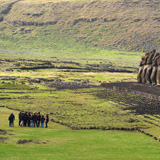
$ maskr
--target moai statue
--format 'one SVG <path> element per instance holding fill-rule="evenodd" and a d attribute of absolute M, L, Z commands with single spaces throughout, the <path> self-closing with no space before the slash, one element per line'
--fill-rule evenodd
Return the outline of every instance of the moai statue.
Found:
<path fill-rule="evenodd" d="M 149 56 L 149 53 L 146 53 L 144 57 L 143 66 L 142 74 L 141 75 L 142 83 L 146 83 L 146 73 L 148 65 L 147 64 L 147 60 Z"/>
<path fill-rule="evenodd" d="M 156 50 L 151 50 L 151 51 L 147 59 L 147 63 L 146 61 L 147 66 L 146 70 L 145 79 L 147 84 L 151 84 L 151 80 L 150 76 L 151 78 L 152 68 L 152 60 L 155 54 L 156 54 Z"/>
<path fill-rule="evenodd" d="M 153 58 L 152 61 L 152 72 L 150 77 L 152 85 L 156 85 L 157 83 L 156 79 L 157 75 L 157 69 L 158 65 L 157 64 L 157 60 L 159 56 L 159 53 L 156 53 Z"/>
<path fill-rule="evenodd" d="M 142 83 L 142 73 L 144 65 L 143 66 L 145 59 L 144 55 L 143 57 L 142 55 L 139 67 L 139 69 L 137 77 L 137 81 L 140 83 Z"/>
<path fill-rule="evenodd" d="M 160 86 L 160 54 L 157 58 L 157 68 L 156 81 L 158 86 Z"/>

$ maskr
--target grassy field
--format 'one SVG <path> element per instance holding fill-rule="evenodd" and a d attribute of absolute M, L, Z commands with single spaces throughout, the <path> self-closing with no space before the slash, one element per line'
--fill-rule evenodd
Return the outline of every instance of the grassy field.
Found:
<path fill-rule="evenodd" d="M 139 159 L 145 159 L 148 157 L 152 159 L 159 158 L 158 151 L 159 144 L 152 138 L 159 137 L 159 126 L 157 126 L 160 121 L 157 115 L 137 115 L 133 110 L 128 108 L 137 104 L 137 102 L 142 100 L 140 96 L 126 95 L 122 93 L 101 87 L 101 83 L 106 82 L 136 82 L 136 73 L 138 66 L 138 62 L 142 53 L 127 52 L 114 50 L 104 50 L 101 48 L 96 48 L 91 46 L 87 47 L 85 53 L 85 44 L 75 45 L 75 41 L 69 41 L 65 44 L 65 38 L 57 45 L 59 50 L 61 42 L 65 49 L 61 52 L 52 47 L 50 51 L 48 47 L 44 53 L 45 43 L 40 46 L 39 42 L 43 40 L 38 40 L 33 43 L 33 38 L 29 39 L 30 42 L 18 39 L 4 39 L 1 52 L 0 69 L 0 114 L 5 117 L 0 121 L 1 125 L 1 129 L 7 130 L 7 134 L 1 136 L 9 138 L 1 144 L 0 157 L 3 159 L 28 159 L 27 155 L 34 159 L 35 157 L 46 159 L 76 159 L 105 159 L 109 157 L 109 159 Z M 44 114 L 48 113 L 52 122 L 49 123 L 50 128 L 46 130 L 38 128 L 19 128 L 16 123 L 15 128 L 8 128 L 7 116 L 12 112 L 6 108 L 14 109 L 17 118 L 17 110 L 31 112 L 40 112 Z M 51 87 L 53 83 L 61 83 L 73 82 L 95 86 L 87 88 L 59 89 L 55 87 Z M 153 135 L 153 137 L 146 136 L 137 132 L 137 128 Z M 33 141 L 25 144 L 17 144 L 22 139 L 31 140 Z M 137 99 L 136 103 L 123 102 L 126 98 L 130 100 Z M 71 131 L 71 125 L 74 125 L 78 130 Z M 21 44 L 22 48 L 17 47 Z M 10 44 L 16 44 L 12 47 Z M 36 44 L 39 48 L 35 48 Z M 147 153 L 150 149 L 150 154 Z M 52 46 L 50 42 L 48 45 Z M 15 135 L 8 135 L 13 133 Z M 50 38 L 46 41 L 49 42 Z M 60 54 L 64 55 L 63 58 Z"/>
<path fill-rule="evenodd" d="M 23 36 L 19 35 L 11 36 L 4 35 L 0 35 L 1 42 L 0 47 L 2 49 L 1 53 L 1 57 L 3 58 L 7 58 L 8 56 L 13 59 L 18 58 L 24 58 L 39 59 L 50 60 L 55 58 L 58 59 L 62 59 L 62 56 L 64 60 L 77 61 L 81 63 L 86 63 L 87 60 L 89 62 L 87 63 L 95 64 L 96 63 L 100 64 L 100 62 L 105 63 L 112 63 L 117 66 L 128 67 L 137 67 L 139 62 L 140 58 L 144 53 L 140 52 L 130 52 L 114 50 L 110 50 L 104 47 L 96 47 L 86 43 L 77 42 L 75 38 L 74 37 L 70 37 L 67 32 L 63 35 L 57 30 L 51 29 L 53 28 L 47 27 L 48 29 L 46 34 L 46 30 L 44 33 L 45 27 L 40 27 L 34 31 L 35 35 L 31 34 Z M 7 49 L 8 50 L 14 51 L 13 50 L 18 52 L 8 53 L 2 51 Z M 12 27 L 15 28 L 16 30 L 16 27 Z"/>
<path fill-rule="evenodd" d="M 135 53 L 131 62 L 127 61 L 131 55 L 126 53 L 121 56 L 123 60 L 115 64 L 112 60 L 114 56 L 113 51 L 108 51 L 108 56 L 110 53 L 110 62 L 106 62 L 103 56 L 99 59 L 94 55 L 85 59 L 74 56 L 70 59 L 66 56 L 59 58 L 58 57 L 50 59 L 53 54 L 48 53 L 44 59 L 39 54 L 17 53 L 17 51 L 12 51 L 12 53 L 1 51 L 0 70 L 0 116 L 2 117 L 0 121 L 0 129 L 7 130 L 7 134 L 0 134 L 1 139 L 0 143 L 0 155 L 1 159 L 29 159 L 35 159 L 35 156 L 40 159 L 117 159 L 159 159 L 159 143 L 152 138 L 155 137 L 159 137 L 160 130 L 158 125 L 160 121 L 157 115 L 136 115 L 133 110 L 127 108 L 136 105 L 136 103 L 129 103 L 125 102 L 125 97 L 129 100 L 135 99 L 142 102 L 141 96 L 126 95 L 122 93 L 104 88 L 99 85 L 104 82 L 130 82 L 136 81 L 136 70 L 134 62 L 139 57 L 138 53 Z M 21 128 L 17 126 L 18 120 L 17 121 L 18 112 L 14 110 L 33 112 L 40 112 L 44 114 L 48 113 L 51 121 L 47 130 L 39 128 Z M 74 82 L 94 85 L 94 87 L 76 89 L 58 89 L 50 85 L 58 82 Z M 8 116 L 12 111 L 16 114 L 16 119 L 15 128 L 8 128 Z M 154 136 L 150 137 L 140 133 L 136 129 L 138 128 Z M 18 144 L 18 140 L 23 140 L 32 142 L 22 144 Z M 74 125 L 78 130 L 71 130 L 71 125 Z M 128 64 L 133 64 L 124 71 L 122 71 Z M 114 51 L 120 56 L 122 52 Z M 112 72 L 106 71 L 111 68 Z M 4 137 L 7 138 L 3 143 Z M 123 72 L 114 72 L 118 70 Z M 13 111 L 6 108 L 14 109 Z M 123 63 L 126 61 L 127 65 Z"/>
<path fill-rule="evenodd" d="M 112 101 L 107 101 L 103 99 L 99 99 L 96 95 L 97 91 L 103 93 L 104 91 L 103 89 L 91 88 L 86 89 L 70 90 L 64 90 L 46 89 L 48 88 L 42 89 L 36 89 L 33 85 L 32 89 L 26 85 L 20 84 L 0 84 L 0 88 L 6 92 L 1 91 L 0 96 L 1 94 L 1 99 L 0 106 L 6 106 L 23 111 L 32 112 L 36 112 L 40 111 L 43 114 L 49 114 L 52 119 L 57 122 L 65 124 L 69 126 L 73 125 L 77 127 L 88 127 L 86 128 L 94 127 L 98 128 L 103 127 L 132 128 L 141 127 L 145 128 L 151 126 L 142 121 L 140 117 L 129 113 L 131 111 L 124 111 L 123 108 L 124 108 L 123 104 L 119 104 Z M 127 122 L 132 118 L 135 122 L 131 123 Z"/>
<path fill-rule="evenodd" d="M 12 58 L 8 60 L 3 57 L 1 60 L 0 87 L 1 91 L 0 92 L 1 98 L 0 105 L 3 106 L 24 111 L 37 112 L 39 111 L 44 114 L 48 113 L 54 121 L 65 124 L 69 126 L 74 125 L 78 127 L 97 128 L 105 127 L 124 128 L 130 129 L 139 127 L 144 129 L 148 127 L 154 127 L 150 124 L 146 123 L 143 116 L 132 113 L 131 110 L 126 110 L 127 107 L 133 105 L 133 103 L 129 104 L 120 103 L 127 95 L 110 90 L 101 87 L 101 83 L 106 82 L 122 82 L 136 81 L 136 73 L 124 73 L 101 71 L 101 66 L 91 69 L 93 70 L 88 70 L 86 66 L 90 64 L 86 63 L 79 63 L 72 61 L 65 61 L 61 59 L 57 61 L 46 61 L 30 59 L 16 59 Z M 58 88 L 52 87 L 54 83 L 60 83 L 60 82 L 64 83 L 70 82 L 74 82 L 80 84 L 94 85 L 94 87 L 85 88 L 77 89 L 79 88 L 65 89 L 59 90 Z M 63 67 L 70 66 L 77 68 L 75 69 L 61 69 L 62 65 Z M 98 96 L 104 93 L 111 95 L 108 95 L 109 99 Z M 57 66 L 49 69 L 43 68 L 34 69 L 32 68 L 41 67 L 48 67 Z M 113 98 L 117 95 L 120 101 L 115 101 Z M 130 96 L 127 96 L 129 100 L 135 97 Z M 137 99 L 141 101 L 138 95 Z M 130 121 L 134 121 L 131 124 Z"/>
<path fill-rule="evenodd" d="M 137 71 L 140 59 L 144 55 L 143 51 L 159 47 L 158 22 L 158 2 L 152 5 L 148 2 L 135 0 L 124 2 L 116 0 L 113 1 L 109 0 L 102 1 L 70 0 L 63 1 L 59 0 L 37 0 L 33 1 L 29 0 L 16 1 L 12 0 L 0 0 L 0 118 L 0 159 L 4 160 L 11 159 L 16 160 L 27 159 L 63 159 L 89 159 L 119 159 L 160 159 L 159 142 L 154 139 L 158 139 L 160 130 L 160 117 L 157 113 L 153 114 L 137 114 L 134 108 L 140 106 L 147 104 L 152 105 L 151 101 L 140 96 L 113 90 L 102 87 L 102 84 L 112 82 L 136 82 Z M 49 114 L 50 119 L 49 128 L 45 129 L 39 128 L 23 128 L 18 126 L 18 111 L 31 112 L 41 112 L 41 114 Z M 9 128 L 8 123 L 8 116 L 12 111 L 16 115 L 15 128 Z M 76 84 L 76 87 L 70 88 L 70 84 Z M 75 126 L 77 130 L 71 130 L 71 126 Z M 57 88 L 61 85 L 65 85 L 65 87 Z M 137 131 L 145 132 L 144 134 Z M 154 11 L 151 10 L 155 7 Z"/>
<path fill-rule="evenodd" d="M 141 97 L 112 90 L 102 87 L 100 83 L 107 82 L 136 82 L 136 75 L 134 65 L 135 57 L 140 58 L 136 52 L 131 61 L 132 67 L 122 71 L 128 65 L 120 65 L 131 56 L 126 53 L 120 57 L 125 60 L 116 64 L 111 60 L 111 63 L 105 61 L 103 56 L 99 59 L 91 57 L 84 59 L 75 56 L 71 59 L 67 58 L 56 58 L 48 59 L 52 54 L 48 53 L 44 59 L 37 54 L 19 53 L 15 51 L 5 53 L 1 50 L 0 71 L 0 129 L 8 131 L 5 135 L 0 133 L 0 156 L 2 160 L 13 159 L 35 159 L 35 155 L 39 159 L 118 159 L 159 159 L 159 142 L 154 140 L 154 137 L 158 139 L 160 130 L 160 118 L 158 114 L 137 114 L 133 108 L 140 103 L 146 102 Z M 18 111 L 15 110 L 31 112 L 40 112 L 44 114 L 48 113 L 50 117 L 49 129 L 33 128 L 22 128 L 18 127 Z M 59 89 L 55 87 L 51 87 L 51 83 L 59 83 L 61 82 L 65 83 L 70 82 L 82 83 L 95 86 L 87 88 Z M 8 128 L 8 117 L 10 112 L 14 112 L 16 117 L 15 128 Z M 153 135 L 150 137 L 138 132 L 137 128 L 146 133 Z M 23 144 L 18 144 L 20 139 L 24 141 Z M 72 125 L 76 127 L 76 130 L 71 130 Z M 111 54 L 110 57 L 113 58 L 115 54 Z M 112 72 L 106 71 L 111 68 Z M 109 51 L 108 54 L 113 53 L 113 51 Z M 146 100 L 147 104 L 152 102 Z M 123 52 L 114 51 L 121 54 Z M 118 70 L 123 72 L 114 72 Z"/>
<path fill-rule="evenodd" d="M 49 129 L 37 128 L 24 128 L 18 127 L 18 112 L 16 111 L 9 110 L 5 108 L 0 108 L 0 116 L 1 118 L 0 123 L 1 129 L 8 131 L 6 134 L 0 134 L 0 156 L 2 160 L 13 159 L 13 160 L 32 159 L 43 159 L 47 160 L 52 159 L 58 160 L 59 159 L 64 159 L 68 160 L 75 159 L 93 159 L 97 160 L 104 159 L 131 159 L 135 160 L 140 159 L 160 159 L 159 150 L 159 143 L 145 135 L 135 132 L 113 131 L 91 130 L 72 130 L 64 126 L 51 122 L 49 124 Z M 8 117 L 11 112 L 14 112 L 16 119 L 14 128 L 8 128 Z M 18 144 L 18 140 L 32 140 L 32 142 L 22 144 Z M 8 138 L 3 142 L 1 141 L 2 137 Z"/>
<path fill-rule="evenodd" d="M 75 61 L 65 60 L 63 59 L 48 61 L 42 61 L 33 57 L 22 59 L 19 57 L 13 58 L 7 57 L 9 53 L 6 56 L 1 58 L 0 87 L 0 106 L 6 106 L 4 107 L 0 107 L 0 116 L 2 117 L 0 121 L 0 129 L 7 130 L 8 134 L 2 135 L 1 133 L 1 137 L 7 137 L 6 141 L 1 141 L 0 147 L 0 155 L 1 159 L 28 159 L 28 157 L 35 160 L 35 156 L 41 159 L 69 159 L 129 159 L 155 159 L 159 159 L 159 143 L 152 138 L 154 137 L 159 137 L 159 115 L 151 115 L 147 114 L 143 115 L 136 115 L 132 109 L 128 110 L 127 108 L 136 105 L 137 102 L 131 103 L 124 102 L 125 98 L 132 100 L 136 98 L 137 101 L 142 101 L 140 96 L 127 95 L 100 87 L 99 85 L 104 81 L 108 82 L 135 81 L 136 79 L 136 74 L 134 73 L 103 72 L 98 69 L 95 72 L 86 70 L 86 65 L 89 65 L 84 61 Z M 49 129 L 33 128 L 19 128 L 17 124 L 18 122 L 18 112 L 14 110 L 16 118 L 15 128 L 8 128 L 8 116 L 12 111 L 6 108 L 16 109 L 21 111 L 36 112 L 40 111 L 42 115 L 48 113 L 50 117 L 54 122 L 49 123 Z M 99 86 L 99 87 L 76 89 L 65 89 L 61 90 L 49 87 L 49 84 L 57 81 L 66 82 L 85 82 L 85 83 Z M 47 65 L 56 65 L 58 68 L 42 69 L 31 69 L 34 67 L 45 66 L 47 62 Z M 77 72 L 77 69 L 61 69 L 60 66 L 71 66 L 78 67 L 83 72 Z M 140 133 L 135 130 L 137 128 L 141 128 L 141 130 L 154 136 L 150 137 Z M 32 140 L 33 141 L 23 144 L 17 144 L 19 140 L 24 140 Z M 71 124 L 80 129 L 81 130 L 71 130 Z M 22 67 L 28 67 L 24 71 Z M 122 131 L 126 128 L 127 132 Z M 86 130 L 85 128 L 89 128 L 91 130 Z M 134 131 L 127 131 L 132 129 L 134 129 Z M 78 62 L 80 65 L 75 64 Z"/>

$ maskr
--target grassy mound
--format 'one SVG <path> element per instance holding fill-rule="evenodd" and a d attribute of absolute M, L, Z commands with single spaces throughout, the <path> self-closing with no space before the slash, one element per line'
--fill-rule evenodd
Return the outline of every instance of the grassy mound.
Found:
<path fill-rule="evenodd" d="M 65 52 L 67 46 L 71 44 L 76 45 L 70 42 L 76 42 L 77 48 L 81 48 L 77 51 L 84 52 L 86 46 L 92 46 L 106 48 L 115 48 L 119 50 L 138 51 L 144 51 L 155 48 L 159 49 L 159 7 L 160 3 L 156 0 L 154 0 L 147 2 L 144 0 L 134 0 L 136 1 L 128 0 L 129 1 L 116 0 L 112 1 L 108 0 L 90 1 L 69 0 L 65 1 L 53 0 L 32 1 L 24 0 L 22 1 L 0 1 L 2 5 L 0 9 L 1 20 L 0 33 L 0 39 L 4 42 L 0 47 L 1 48 L 7 48 L 15 45 L 13 42 L 17 42 L 17 47 L 29 50 L 32 49 L 38 49 L 40 45 L 44 46 L 49 51 L 53 51 L 53 48 L 57 48 L 58 52 Z M 16 40 L 21 41 L 27 43 L 18 43 Z M 52 43 L 52 46 L 48 45 L 48 42 Z M 7 35 L 8 45 L 6 40 Z M 65 42 L 68 45 L 64 46 Z M 52 37 L 59 37 L 57 39 Z M 38 38 L 41 41 L 37 41 Z M 48 41 L 44 40 L 48 38 Z"/>

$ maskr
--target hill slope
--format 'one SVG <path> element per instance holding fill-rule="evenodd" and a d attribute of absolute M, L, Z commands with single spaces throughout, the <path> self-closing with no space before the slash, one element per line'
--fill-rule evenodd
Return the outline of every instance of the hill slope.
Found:
<path fill-rule="evenodd" d="M 40 33 L 44 32 L 44 35 L 55 36 L 61 37 L 63 39 L 64 37 L 68 38 L 80 43 L 84 43 L 95 46 L 100 46 L 107 47 L 112 49 L 115 48 L 120 50 L 137 51 L 145 51 L 153 48 L 160 49 L 160 0 L 112 0 L 114 1 L 108 0 L 89 1 L 83 0 L 68 0 L 64 1 L 56 0 L 37 0 L 33 1 L 29 0 L 21 0 L 17 1 L 11 0 L 0 0 L 0 22 L 0 35 L 2 39 L 6 36 L 23 39 L 30 37 L 37 37 Z"/>

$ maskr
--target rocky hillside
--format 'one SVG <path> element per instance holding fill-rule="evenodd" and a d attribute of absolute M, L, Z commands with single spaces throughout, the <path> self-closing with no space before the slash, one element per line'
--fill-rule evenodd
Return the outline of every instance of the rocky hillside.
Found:
<path fill-rule="evenodd" d="M 101 46 L 118 49 L 132 51 L 145 51 L 153 48 L 160 49 L 160 1 L 158 0 L 96 0 L 98 1 L 90 0 L 63 0 L 65 1 L 57 0 L 37 0 L 33 1 L 29 0 L 0 0 L 0 34 L 14 37 L 15 36 L 23 37 L 23 35 L 27 36 L 31 36 L 36 35 L 40 31 L 46 31 L 50 29 L 54 30 L 54 31 L 58 30 L 60 36 L 66 36 L 74 38 L 78 42 L 83 43 L 88 43 L 94 46 Z"/>

